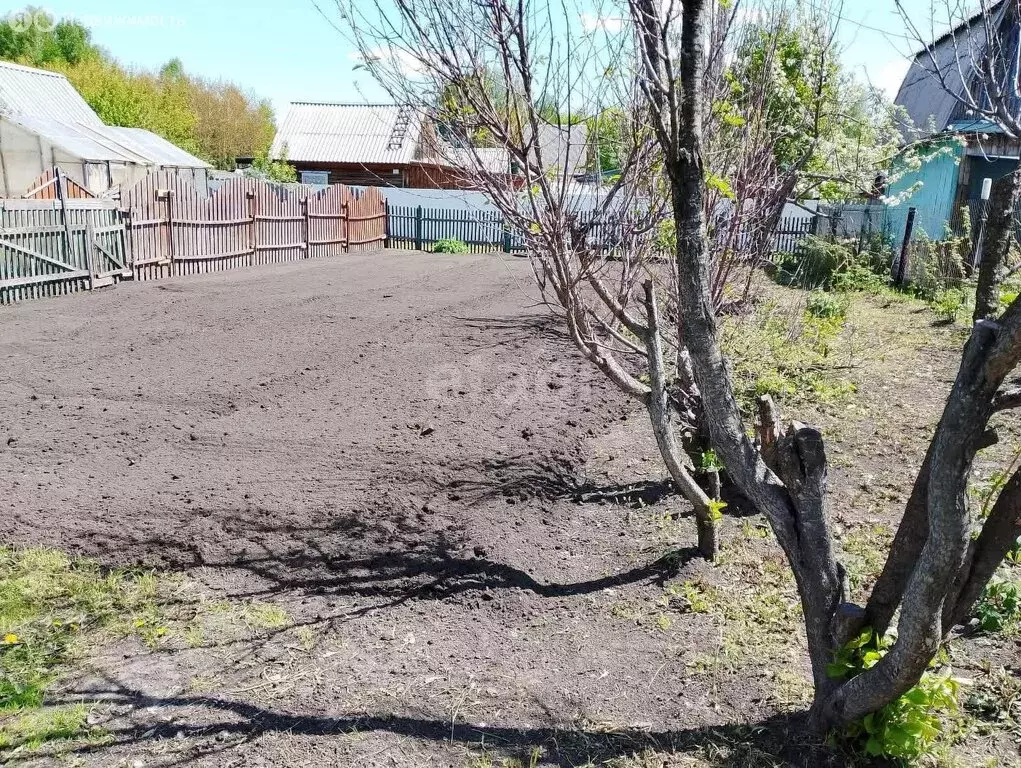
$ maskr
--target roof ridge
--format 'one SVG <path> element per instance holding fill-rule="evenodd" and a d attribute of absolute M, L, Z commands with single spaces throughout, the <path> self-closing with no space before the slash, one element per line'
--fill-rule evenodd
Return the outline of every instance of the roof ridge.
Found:
<path fill-rule="evenodd" d="M 345 102 L 321 101 L 292 101 L 290 106 L 298 105 L 321 106 L 356 107 L 386 107 L 401 108 L 409 105 L 405 105 L 390 103 L 367 103 Z"/>
<path fill-rule="evenodd" d="M 0 59 L 0 67 L 15 69 L 67 80 L 63 73 L 36 67 L 32 67 L 8 60 Z"/>

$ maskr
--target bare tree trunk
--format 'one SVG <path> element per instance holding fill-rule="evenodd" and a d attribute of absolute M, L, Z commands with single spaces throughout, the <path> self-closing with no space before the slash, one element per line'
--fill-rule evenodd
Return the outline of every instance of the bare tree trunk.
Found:
<path fill-rule="evenodd" d="M 883 631 L 899 606 L 898 639 L 878 664 L 846 682 L 829 679 L 826 669 L 835 652 L 866 623 L 866 611 L 848 604 L 845 572 L 835 558 L 825 505 L 826 457 L 820 431 L 795 423 L 785 430 L 769 398 L 759 399 L 758 447 L 747 437 L 722 353 L 710 293 L 711 282 L 704 228 L 699 79 L 704 37 L 701 28 L 706 0 L 690 0 L 683 4 L 679 59 L 663 52 L 671 36 L 663 31 L 655 0 L 632 0 L 657 135 L 663 146 L 677 232 L 678 310 L 681 335 L 688 350 L 712 444 L 741 492 L 767 518 L 792 567 L 801 598 L 816 690 L 809 721 L 818 732 L 853 722 L 895 700 L 916 684 L 935 654 L 954 618 L 961 615 L 1005 552 L 1021 506 L 1021 480 L 1013 481 L 973 546 L 967 504 L 967 485 L 975 452 L 989 441 L 988 420 L 997 409 L 1021 405 L 1021 392 L 997 393 L 1005 378 L 1021 358 L 1021 300 L 1015 302 L 997 322 L 979 321 L 964 351 L 959 373 L 914 489 L 905 520 L 884 572 L 884 583 L 870 614 Z M 679 60 L 679 75 L 673 73 L 672 62 Z"/>
<path fill-rule="evenodd" d="M 995 182 L 989 204 L 990 208 L 978 272 L 974 316 L 975 321 L 992 317 L 997 314 L 1000 307 L 999 292 L 1002 270 L 1006 262 L 1016 225 L 1014 214 L 1016 201 L 1021 190 L 1021 171 L 1016 171 Z"/>
<path fill-rule="evenodd" d="M 649 359 L 650 387 L 647 404 L 658 448 L 672 479 L 681 491 L 693 504 L 697 530 L 699 552 L 710 561 L 715 560 L 719 550 L 719 527 L 710 507 L 709 498 L 699 486 L 683 464 L 681 451 L 676 440 L 665 374 L 660 328 L 660 320 L 653 281 L 649 280 L 644 283 L 645 301 L 648 319 L 648 330 L 646 342 Z"/>

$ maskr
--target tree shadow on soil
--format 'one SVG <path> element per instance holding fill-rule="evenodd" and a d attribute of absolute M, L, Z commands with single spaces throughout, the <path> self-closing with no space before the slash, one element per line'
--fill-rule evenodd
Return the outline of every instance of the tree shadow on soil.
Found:
<path fill-rule="evenodd" d="M 454 316 L 453 320 L 461 323 L 466 327 L 484 332 L 491 342 L 483 344 L 476 339 L 476 348 L 485 348 L 511 344 L 518 344 L 539 339 L 544 339 L 566 345 L 572 343 L 562 320 L 549 311 L 527 315 L 517 315 L 509 317 L 472 317 Z"/>
<path fill-rule="evenodd" d="M 456 477 L 436 489 L 435 493 L 458 501 L 463 496 L 471 504 L 479 504 L 497 497 L 513 500 L 570 501 L 577 503 L 594 503 L 603 502 L 636 508 L 652 505 L 677 494 L 670 480 L 643 480 L 630 483 L 599 484 L 578 475 L 573 463 L 564 456 L 518 455 L 484 460 L 481 465 L 467 464 L 454 467 L 452 472 Z"/>
<path fill-rule="evenodd" d="M 438 533 L 432 541 L 425 540 L 421 530 L 409 526 L 379 545 L 365 531 L 374 527 L 353 516 L 335 521 L 331 528 L 262 526 L 258 533 L 287 540 L 283 547 L 263 546 L 259 553 L 250 552 L 221 560 L 212 559 L 194 544 L 155 540 L 148 545 L 166 551 L 176 546 L 176 566 L 184 570 L 226 571 L 247 576 L 246 585 L 225 592 L 231 598 L 263 599 L 288 594 L 311 596 L 366 598 L 374 600 L 333 618 L 351 618 L 411 601 L 449 600 L 473 595 L 483 600 L 495 600 L 501 591 L 522 590 L 543 598 L 561 598 L 590 594 L 601 590 L 646 582 L 664 585 L 686 561 L 697 556 L 695 548 L 678 549 L 647 563 L 598 578 L 568 583 L 543 583 L 521 569 L 490 559 L 482 547 L 467 548 Z M 343 546 L 334 543 L 341 528 L 352 534 Z"/>
<path fill-rule="evenodd" d="M 597 729 L 548 726 L 522 727 L 475 724 L 395 714 L 356 713 L 331 717 L 301 713 L 286 713 L 218 696 L 194 695 L 151 696 L 106 677 L 102 684 L 87 691 L 65 694 L 65 702 L 58 697 L 52 704 L 84 703 L 139 712 L 177 710 L 172 721 L 155 724 L 150 720 L 106 725 L 108 737 L 102 745 L 85 745 L 68 753 L 101 753 L 107 749 L 155 744 L 165 739 L 190 739 L 203 742 L 203 756 L 230 749 L 269 733 L 332 737 L 373 732 L 466 748 L 484 749 L 487 755 L 518 760 L 529 766 L 536 746 L 542 749 L 542 765 L 574 766 L 599 763 L 616 758 L 640 757 L 648 751 L 671 754 L 695 753 L 709 764 L 723 768 L 749 768 L 782 765 L 804 768 L 850 766 L 846 758 L 805 737 L 800 716 L 777 716 L 758 723 L 658 731 L 642 728 Z M 195 759 L 195 750 L 189 750 L 189 759 Z"/>

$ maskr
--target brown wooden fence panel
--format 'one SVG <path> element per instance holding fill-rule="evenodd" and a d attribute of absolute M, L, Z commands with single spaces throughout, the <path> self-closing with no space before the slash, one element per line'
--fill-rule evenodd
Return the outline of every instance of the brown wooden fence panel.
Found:
<path fill-rule="evenodd" d="M 48 169 L 33 182 L 22 197 L 26 199 L 58 199 L 57 176 L 55 169 Z M 69 178 L 64 174 L 63 179 L 66 197 L 70 199 L 90 199 L 97 198 L 94 194 L 73 179 Z"/>
<path fill-rule="evenodd" d="M 231 180 L 207 198 L 202 196 L 190 184 L 171 172 L 153 172 L 122 193 L 120 204 L 92 197 L 54 170 L 43 175 L 29 192 L 33 197 L 0 201 L 0 303 L 58 295 L 112 284 L 127 277 L 148 280 L 319 257 L 337 256 L 349 251 L 382 249 L 386 239 L 386 203 L 379 190 L 371 188 L 358 195 L 345 186 L 334 186 L 313 195 L 307 187 L 285 187 L 243 177 Z"/>
<path fill-rule="evenodd" d="M 152 174 L 122 195 L 122 204 L 129 217 L 129 238 L 137 279 L 149 279 L 297 260 L 312 257 L 335 256 L 353 250 L 372 250 L 385 247 L 385 199 L 374 187 L 357 196 L 344 185 L 336 185 L 311 196 L 307 188 L 269 184 L 257 179 L 242 177 L 231 179 L 204 200 L 186 182 L 166 172 Z"/>
<path fill-rule="evenodd" d="M 385 199 L 377 188 L 369 187 L 360 196 L 349 199 L 348 206 L 348 251 L 375 250 L 383 247 L 386 239 L 386 222 L 387 216 Z"/>
<path fill-rule="evenodd" d="M 347 225 L 348 205 L 351 195 L 349 188 L 342 185 L 334 185 L 306 198 L 306 203 L 308 218 L 309 257 L 325 257 L 343 254 L 347 248 L 348 229 Z"/>

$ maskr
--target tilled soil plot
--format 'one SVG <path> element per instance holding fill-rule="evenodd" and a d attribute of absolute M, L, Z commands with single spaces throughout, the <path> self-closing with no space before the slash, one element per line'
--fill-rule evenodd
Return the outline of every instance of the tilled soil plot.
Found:
<path fill-rule="evenodd" d="M 494 254 L 457 256 L 406 252 L 369 254 L 118 287 L 109 291 L 0 308 L 0 503 L 7 541 L 57 547 L 116 565 L 142 564 L 170 572 L 172 626 L 154 651 L 129 638 L 109 647 L 55 691 L 54 701 L 95 703 L 90 719 L 105 735 L 60 757 L 98 766 L 581 766 L 839 765 L 840 751 L 814 752 L 789 731 L 787 716 L 803 709 L 810 695 L 800 614 L 790 572 L 761 518 L 726 517 L 722 561 L 714 567 L 692 556 L 693 526 L 684 503 L 667 493 L 645 416 L 585 365 L 538 299 L 526 261 Z M 830 456 L 835 529 L 864 589 L 890 536 L 954 371 L 963 337 L 910 304 L 863 304 L 848 328 L 848 361 L 859 392 L 846 402 L 787 410 L 824 427 Z M 964 671 L 979 680 L 992 662 L 1016 676 L 1017 641 L 962 646 Z M 961 765 L 995 753 L 1012 765 L 1017 747 L 1008 734 L 997 741 L 969 740 Z"/>
<path fill-rule="evenodd" d="M 585 442 L 628 419 L 632 408 L 581 361 L 540 305 L 527 263 L 513 257 L 383 253 L 150 283 L 3 309 L 0 479 L 7 541 L 59 547 L 116 565 L 136 563 L 183 571 L 213 599 L 247 598 L 282 605 L 294 627 L 315 632 L 307 653 L 285 637 L 255 645 L 215 642 L 130 662 L 117 653 L 103 670 L 109 688 L 122 700 L 149 703 L 138 724 L 126 724 L 114 754 L 162 753 L 163 730 L 151 731 L 152 706 L 174 710 L 169 735 L 186 737 L 182 749 L 204 733 L 244 735 L 244 754 L 261 754 L 272 764 L 302 764 L 348 750 L 364 764 L 462 764 L 448 744 L 453 725 L 488 723 L 516 732 L 507 746 L 527 751 L 557 725 L 603 722 L 645 728 L 696 727 L 721 718 L 707 706 L 706 690 L 677 695 L 684 661 L 664 655 L 664 637 L 611 614 L 620 593 L 661 583 L 674 569 L 659 520 L 682 506 L 671 499 L 650 512 L 642 504 L 663 494 L 656 464 L 638 456 L 609 456 L 638 487 L 623 491 L 587 479 Z M 364 728 L 370 732 L 356 739 L 316 738 Z M 370 757 L 395 741 L 406 744 L 394 756 Z M 270 684 L 267 670 L 282 673 L 283 687 Z M 305 736 L 286 718 L 303 718 Z"/>

